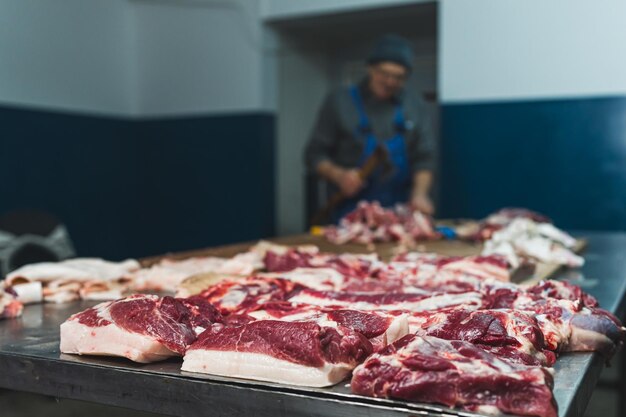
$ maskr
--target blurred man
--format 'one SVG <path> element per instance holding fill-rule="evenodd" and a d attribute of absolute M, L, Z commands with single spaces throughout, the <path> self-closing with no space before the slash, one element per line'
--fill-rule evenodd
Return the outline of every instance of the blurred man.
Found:
<path fill-rule="evenodd" d="M 367 60 L 367 75 L 359 84 L 332 92 L 324 101 L 308 143 L 305 157 L 309 170 L 316 173 L 331 184 L 331 189 L 339 190 L 346 199 L 332 216 L 335 221 L 341 216 L 353 209 L 359 200 L 377 200 L 385 207 L 400 202 L 410 202 L 417 209 L 429 214 L 435 211 L 429 194 L 432 181 L 432 171 L 434 166 L 432 127 L 423 104 L 413 92 L 405 91 L 404 86 L 412 70 L 413 58 L 412 48 L 408 40 L 396 35 L 386 35 L 377 42 Z M 363 178 L 359 170 L 378 148 L 384 150 L 385 160 L 368 178 Z"/>

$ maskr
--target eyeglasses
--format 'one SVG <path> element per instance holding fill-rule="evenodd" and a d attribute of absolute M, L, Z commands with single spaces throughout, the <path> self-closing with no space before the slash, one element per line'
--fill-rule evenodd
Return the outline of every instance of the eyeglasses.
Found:
<path fill-rule="evenodd" d="M 374 71 L 378 74 L 377 75 L 388 80 L 395 81 L 393 82 L 401 83 L 405 82 L 407 78 L 407 74 L 405 73 L 398 73 L 392 72 L 380 67 L 374 67 Z"/>

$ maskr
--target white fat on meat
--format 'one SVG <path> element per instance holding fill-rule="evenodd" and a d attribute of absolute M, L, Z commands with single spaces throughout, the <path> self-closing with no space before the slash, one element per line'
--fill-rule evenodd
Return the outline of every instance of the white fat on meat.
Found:
<path fill-rule="evenodd" d="M 573 237 L 567 233 L 557 228 L 553 225 L 549 223 L 536 223 L 536 229 L 539 234 L 552 240 L 559 243 L 568 248 L 573 248 L 576 244 L 577 240 Z"/>
<path fill-rule="evenodd" d="M 488 256 L 489 255 L 499 255 L 505 257 L 507 261 L 511 266 L 514 269 L 518 268 L 521 264 L 520 258 L 511 242 L 505 241 L 501 241 L 487 240 L 484 244 L 482 255 Z"/>
<path fill-rule="evenodd" d="M 181 356 L 187 348 L 195 339 L 194 327 L 206 327 L 199 324 L 210 318 L 200 317 L 181 301 L 170 297 L 160 297 L 153 295 L 133 295 L 123 299 L 101 303 L 72 316 L 60 326 L 60 348 L 62 353 L 85 355 L 117 356 L 127 358 L 136 362 L 145 363 L 161 360 L 173 356 Z M 201 321 L 191 320 L 188 315 L 181 313 L 185 309 Z"/>
<path fill-rule="evenodd" d="M 127 285 L 108 282 L 99 282 L 96 281 L 87 283 L 79 290 L 80 298 L 84 300 L 93 300 L 97 301 L 114 300 L 122 298 L 124 293 L 127 289 Z"/>
<path fill-rule="evenodd" d="M 168 349 L 152 337 L 125 331 L 113 324 L 99 327 L 91 327 L 72 320 L 64 322 L 61 326 L 61 342 L 60 349 L 62 353 L 85 355 L 112 356 L 124 357 L 139 363 L 148 363 L 165 359 L 174 356 L 178 356 L 178 354 Z"/>
<path fill-rule="evenodd" d="M 316 305 L 321 306 L 339 306 L 357 310 L 391 310 L 422 311 L 435 310 L 462 305 L 466 308 L 479 308 L 482 304 L 482 294 L 475 292 L 469 292 L 457 294 L 435 294 L 429 297 L 416 300 L 404 301 L 398 301 L 390 303 L 382 304 L 364 301 L 346 301 L 328 297 L 321 297 L 305 290 L 296 295 L 290 299 L 291 302 Z"/>
<path fill-rule="evenodd" d="M 255 296 L 258 291 L 252 288 L 249 292 L 242 288 L 228 291 L 224 297 L 220 299 L 220 307 L 227 309 L 236 309 L 245 299 L 249 295 Z"/>
<path fill-rule="evenodd" d="M 0 319 L 7 318 L 13 318 L 18 317 L 22 314 L 23 308 L 23 304 L 15 298 L 13 294 L 5 291 L 0 281 Z"/>
<path fill-rule="evenodd" d="M 299 321 L 313 322 L 322 327 L 327 327 L 338 328 L 338 323 L 329 316 L 326 312 L 322 311 L 320 307 L 311 305 L 304 305 L 301 310 L 297 311 L 292 314 L 286 314 L 279 317 L 274 316 L 262 309 L 248 313 L 248 315 L 258 320 L 274 320 L 294 322 Z M 408 314 L 397 314 L 393 315 L 382 311 L 364 311 L 363 313 L 375 315 L 385 319 L 390 319 L 389 324 L 384 333 L 370 340 L 377 350 L 392 343 L 409 333 L 410 329 L 409 325 Z"/>
<path fill-rule="evenodd" d="M 18 284 L 13 286 L 12 288 L 15 292 L 19 301 L 24 304 L 38 303 L 43 300 L 42 282 L 30 282 L 28 283 Z"/>
<path fill-rule="evenodd" d="M 539 314 L 535 316 L 543 334 L 546 346 L 549 350 L 558 351 L 562 345 L 563 346 L 567 344 L 571 335 L 571 330 L 569 326 L 557 323 L 555 322 L 544 314 Z"/>
<path fill-rule="evenodd" d="M 470 258 L 462 258 L 462 259 L 443 265 L 440 269 L 440 271 L 451 271 L 471 275 L 485 279 L 494 279 L 505 282 L 510 281 L 510 274 L 507 268 L 503 268 L 499 266 L 486 262 L 478 263 Z"/>
<path fill-rule="evenodd" d="M 483 255 L 498 254 L 505 256 L 513 266 L 519 265 L 519 260 L 515 258 L 521 256 L 537 260 L 542 263 L 565 265 L 571 267 L 578 267 L 584 265 L 584 259 L 569 250 L 575 245 L 576 240 L 566 233 L 547 223 L 538 223 L 526 218 L 516 218 L 506 227 L 493 233 L 491 239 L 486 242 Z"/>
<path fill-rule="evenodd" d="M 110 302 L 99 303 L 94 308 L 97 312 L 98 318 L 111 322 L 107 325 L 94 327 L 81 323 L 75 315 L 60 325 L 60 349 L 62 353 L 85 355 L 108 356 L 115 356 L 124 357 L 139 363 L 148 363 L 165 359 L 178 354 L 168 349 L 154 338 L 150 336 L 126 331 L 114 324 L 109 311 Z"/>
<path fill-rule="evenodd" d="M 287 272 L 268 273 L 258 274 L 258 276 L 272 278 L 280 278 L 295 282 L 317 290 L 322 290 L 335 291 L 340 289 L 346 283 L 346 277 L 335 269 L 327 268 L 297 268 Z"/>
<path fill-rule="evenodd" d="M 312 254 L 313 255 L 319 253 L 319 248 L 314 245 L 299 245 L 294 247 L 290 246 L 282 245 L 267 241 L 262 240 L 253 246 L 249 248 L 249 252 L 255 253 L 262 260 L 268 252 L 272 252 L 279 255 L 284 255 L 289 251 L 295 249 L 299 252 L 304 253 Z"/>
<path fill-rule="evenodd" d="M 584 263 L 584 259 L 570 251 L 570 250 L 551 241 L 541 237 L 533 237 L 531 238 L 519 240 L 516 244 L 517 249 L 524 255 L 537 259 L 542 262 L 546 263 L 564 265 L 571 267 L 581 267 Z"/>
<path fill-rule="evenodd" d="M 64 303 L 81 299 L 81 290 L 90 286 L 94 283 L 101 283 L 113 286 L 121 285 L 127 281 L 127 275 L 139 269 L 140 265 L 136 260 L 131 259 L 121 262 L 111 262 L 96 258 L 77 258 L 55 263 L 46 262 L 27 265 L 16 270 L 7 275 L 7 283 L 16 287 L 22 287 L 17 292 L 21 291 L 28 302 L 37 302 L 42 299 L 47 302 Z M 38 295 L 38 288 L 41 288 L 40 295 Z"/>
<path fill-rule="evenodd" d="M 8 274 L 6 278 L 7 284 L 11 285 L 19 283 L 37 281 L 46 283 L 58 280 L 87 281 L 92 280 L 105 281 L 116 280 L 121 278 L 128 273 L 140 269 L 139 263 L 135 260 L 130 259 L 122 262 L 111 262 L 96 258 L 76 258 L 55 263 L 47 262 L 26 265 Z"/>
<path fill-rule="evenodd" d="M 65 303 L 81 299 L 79 292 L 84 283 L 70 280 L 57 280 L 48 283 L 43 289 L 43 295 L 44 301 L 54 303 Z"/>
<path fill-rule="evenodd" d="M 254 252 L 244 252 L 236 255 L 232 258 L 226 260 L 224 264 L 215 272 L 221 274 L 244 275 L 251 275 L 254 271 L 262 269 L 264 267 L 263 258 Z"/>
<path fill-rule="evenodd" d="M 197 257 L 181 260 L 164 259 L 151 267 L 142 269 L 132 274 L 132 288 L 137 291 L 143 291 L 152 290 L 173 292 L 177 290 L 182 281 L 194 275 L 208 273 L 241 276 L 246 276 L 263 267 L 262 259 L 257 253 L 247 252 L 230 258 L 210 257 Z"/>
<path fill-rule="evenodd" d="M 181 371 L 205 373 L 222 376 L 258 380 L 293 385 L 313 387 L 324 387 L 334 385 L 345 379 L 354 367 L 350 365 L 326 363 L 321 367 L 313 367 L 302 365 L 270 356 L 256 353 L 246 352 L 211 350 L 196 349 L 187 351 L 184 360 Z"/>
<path fill-rule="evenodd" d="M 189 277 L 200 273 L 215 272 L 226 262 L 226 258 L 208 257 L 201 258 L 193 258 L 182 260 L 163 259 L 159 263 L 147 268 L 137 271 L 130 275 L 133 290 L 140 291 L 152 290 L 161 291 L 175 291 L 179 284 L 184 280 Z"/>

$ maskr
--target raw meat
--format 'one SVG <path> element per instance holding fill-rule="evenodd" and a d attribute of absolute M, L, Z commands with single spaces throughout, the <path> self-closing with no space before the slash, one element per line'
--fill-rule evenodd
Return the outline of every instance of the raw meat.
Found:
<path fill-rule="evenodd" d="M 510 271 L 511 267 L 505 257 L 499 255 L 477 256 L 468 256 L 464 257 L 456 256 L 447 256 L 428 253 L 410 252 L 396 257 L 390 264 L 393 268 L 399 261 L 410 265 L 422 274 L 427 275 L 423 278 L 429 279 L 441 271 L 448 271 L 459 274 L 470 275 L 484 279 L 493 279 L 506 282 L 510 281 Z"/>
<path fill-rule="evenodd" d="M 360 201 L 354 210 L 341 219 L 338 226 L 330 226 L 325 229 L 325 237 L 334 244 L 344 244 L 350 242 L 369 244 L 376 242 L 385 242 L 396 241 L 407 246 L 414 246 L 417 240 L 436 239 L 442 237 L 435 230 L 432 219 L 420 212 L 412 210 L 408 205 L 397 205 L 394 209 L 384 208 L 377 202 Z"/>
<path fill-rule="evenodd" d="M 8 285 L 14 285 L 19 283 L 36 281 L 47 283 L 59 280 L 84 281 L 111 281 L 119 279 L 130 272 L 140 268 L 139 263 L 135 260 L 129 259 L 122 262 L 111 262 L 96 258 L 77 258 L 54 263 L 49 262 L 30 264 L 11 272 L 7 275 L 6 280 Z"/>
<path fill-rule="evenodd" d="M 212 273 L 231 276 L 236 275 L 245 276 L 264 266 L 256 253 L 246 252 L 230 258 L 208 257 L 197 257 L 181 260 L 164 259 L 149 268 L 139 270 L 130 275 L 132 282 L 132 288 L 136 291 L 165 291 L 174 292 L 182 281 L 194 275 L 204 273 Z"/>
<path fill-rule="evenodd" d="M 249 252 L 256 253 L 260 260 L 261 260 L 265 257 L 266 253 L 271 251 L 273 253 L 281 255 L 289 251 L 294 250 L 303 253 L 315 254 L 319 252 L 319 248 L 315 245 L 309 244 L 290 246 L 283 245 L 267 241 L 261 240 L 251 247 L 249 248 Z"/>
<path fill-rule="evenodd" d="M 245 279 L 225 280 L 209 288 L 198 295 L 219 309 L 222 314 L 238 313 L 239 314 L 256 309 L 258 306 L 271 301 L 285 301 L 302 288 L 302 286 L 292 281 L 278 278 L 249 277 Z"/>
<path fill-rule="evenodd" d="M 18 284 L 11 287 L 12 290 L 16 295 L 17 300 L 24 304 L 28 304 L 37 303 L 41 302 L 43 298 L 42 286 L 42 282 L 27 282 L 29 283 Z"/>
<path fill-rule="evenodd" d="M 486 241 L 483 251 L 483 255 L 499 254 L 507 257 L 510 264 L 516 267 L 524 260 L 529 260 L 534 263 L 538 262 L 562 265 L 572 267 L 578 267 L 584 265 L 584 259 L 571 251 L 577 240 L 547 223 L 538 223 L 526 218 L 517 218 L 505 227 L 493 233 L 490 239 Z"/>
<path fill-rule="evenodd" d="M 505 308 L 528 312 L 534 315 L 542 330 L 548 349 L 555 351 L 597 351 L 610 358 L 623 343 L 626 330 L 615 316 L 605 310 L 595 307 L 585 307 L 583 302 L 579 300 L 572 300 L 547 297 L 540 293 L 530 292 L 510 287 L 494 287 L 486 293 L 484 300 L 484 308 Z"/>
<path fill-rule="evenodd" d="M 161 298 L 153 295 L 135 295 L 123 299 L 99 304 L 94 307 L 74 315 L 61 325 L 61 342 L 60 347 L 62 353 L 113 356 L 121 356 L 137 362 L 145 363 L 161 360 L 171 356 L 182 356 L 186 350 L 196 339 L 197 334 L 208 328 L 215 322 L 222 321 L 219 313 L 202 299 L 180 300 L 170 297 Z"/>
<path fill-rule="evenodd" d="M 10 287 L 3 288 L 0 282 L 0 319 L 9 318 L 15 318 L 21 316 L 23 309 L 23 304 L 17 300 L 17 293 Z"/>
<path fill-rule="evenodd" d="M 383 347 L 408 334 L 409 328 L 406 314 L 391 314 L 384 312 L 371 311 L 367 312 L 347 309 L 335 309 L 309 305 L 302 305 L 286 302 L 271 302 L 262 305 L 259 309 L 248 313 L 251 318 L 258 320 L 265 320 L 296 321 L 312 322 L 325 327 L 335 327 L 342 326 L 358 332 L 367 337 L 372 344 L 375 352 Z"/>
<path fill-rule="evenodd" d="M 491 214 L 480 222 L 471 224 L 467 227 L 461 227 L 456 230 L 458 236 L 463 239 L 483 241 L 488 240 L 492 237 L 493 233 L 507 226 L 517 218 L 528 219 L 537 223 L 551 223 L 550 219 L 544 215 L 524 208 L 504 208 Z"/>
<path fill-rule="evenodd" d="M 269 251 L 265 254 L 264 262 L 266 270 L 270 272 L 286 272 L 298 268 L 330 268 L 335 270 L 345 276 L 361 278 L 374 276 L 379 269 L 385 266 L 375 254 L 331 254 L 321 253 L 313 254 L 293 249 L 280 254 Z"/>
<path fill-rule="evenodd" d="M 545 280 L 537 284 L 526 289 L 527 292 L 535 295 L 541 298 L 548 298 L 564 299 L 572 301 L 579 301 L 583 306 L 593 308 L 598 306 L 598 301 L 592 296 L 582 291 L 583 290 L 579 287 L 565 281 Z"/>
<path fill-rule="evenodd" d="M 354 370 L 351 385 L 352 392 L 363 395 L 442 404 L 451 407 L 459 407 L 480 412 L 495 409 L 503 413 L 545 417 L 557 417 L 557 406 L 552 394 L 553 378 L 547 369 L 516 364 L 507 362 L 464 341 L 449 341 L 427 336 L 408 335 L 371 356 Z"/>
<path fill-rule="evenodd" d="M 191 346 L 186 353 L 182 367 L 183 371 L 196 372 L 306 386 L 321 387 L 335 384 L 343 380 L 357 364 L 366 358 L 373 351 L 369 341 L 359 333 L 343 327 L 322 327 L 312 322 L 287 322 L 271 320 L 258 320 L 239 326 L 214 326 L 200 335 L 198 341 Z"/>
<path fill-rule="evenodd" d="M 536 365 L 551 366 L 556 360 L 555 354 L 547 349 L 542 332 L 536 319 L 530 315 L 519 311 L 502 309 L 498 310 L 481 310 L 475 311 L 461 308 L 431 312 L 413 313 L 409 315 L 410 332 L 415 334 L 432 336 L 448 340 L 463 340 L 471 343 L 507 361 L 529 365 Z"/>
<path fill-rule="evenodd" d="M 258 274 L 257 277 L 270 278 L 279 278 L 291 281 L 314 289 L 335 291 L 344 288 L 349 279 L 335 269 L 327 268 L 297 268 L 286 272 L 278 272 Z"/>
<path fill-rule="evenodd" d="M 454 292 L 467 291 L 477 287 L 482 281 L 497 280 L 506 281 L 510 279 L 509 266 L 505 258 L 498 255 L 463 257 L 454 257 L 412 252 L 397 257 L 388 265 L 371 255 L 359 255 L 303 254 L 292 250 L 279 255 L 268 252 L 265 259 L 266 268 L 274 273 L 260 275 L 276 277 L 292 280 L 309 287 L 320 290 L 358 292 L 400 292 L 447 291 Z"/>
<path fill-rule="evenodd" d="M 367 311 L 371 310 L 408 311 L 416 312 L 437 310 L 457 306 L 480 308 L 483 304 L 482 295 L 476 292 L 467 292 L 456 294 L 434 293 L 356 293 L 321 291 L 305 288 L 288 299 L 292 302 L 323 306 L 331 306 L 349 308 Z"/>
<path fill-rule="evenodd" d="M 140 268 L 139 262 L 131 259 L 121 262 L 111 262 L 96 258 L 77 258 L 55 263 L 46 262 L 27 265 L 8 274 L 6 279 L 8 284 L 15 286 L 28 283 L 38 282 L 42 283 L 42 297 L 47 302 L 63 303 L 80 299 L 82 290 L 85 294 L 91 294 L 93 299 L 101 299 L 108 295 L 112 297 L 119 297 L 122 291 L 126 289 L 128 281 L 126 275 Z"/>
<path fill-rule="evenodd" d="M 87 300 L 93 300 L 102 301 L 119 299 L 123 297 L 124 292 L 128 289 L 128 285 L 124 284 L 99 281 L 90 281 L 83 284 L 79 289 L 78 296 L 79 294 L 80 299 Z"/>

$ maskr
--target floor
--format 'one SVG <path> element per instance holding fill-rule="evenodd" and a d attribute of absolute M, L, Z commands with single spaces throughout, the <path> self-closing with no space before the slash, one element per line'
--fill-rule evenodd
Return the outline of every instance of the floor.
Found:
<path fill-rule="evenodd" d="M 0 390 L 0 417 L 24 417 L 36 415 L 44 415 L 48 417 L 82 417 L 87 415 L 91 417 L 109 417 L 113 415 L 117 417 L 156 417 L 160 415 L 72 400 L 63 399 L 7 390 Z M 609 388 L 597 387 L 585 413 L 585 417 L 625 417 L 618 414 L 618 396 L 617 391 Z M 601 378 L 601 384 L 609 385 L 617 380 L 619 365 L 624 356 L 621 352 L 613 361 L 613 365 L 603 371 Z"/>
<path fill-rule="evenodd" d="M 611 367 L 605 367 L 601 376 L 599 385 L 594 391 L 591 399 L 585 413 L 585 417 L 621 417 L 619 411 L 619 394 L 617 388 L 617 382 L 619 378 L 619 371 L 621 363 L 624 359 L 624 349 L 621 350 L 611 362 Z M 609 386 L 616 387 L 611 389 Z M 626 393 L 621 394 L 626 396 Z"/>

